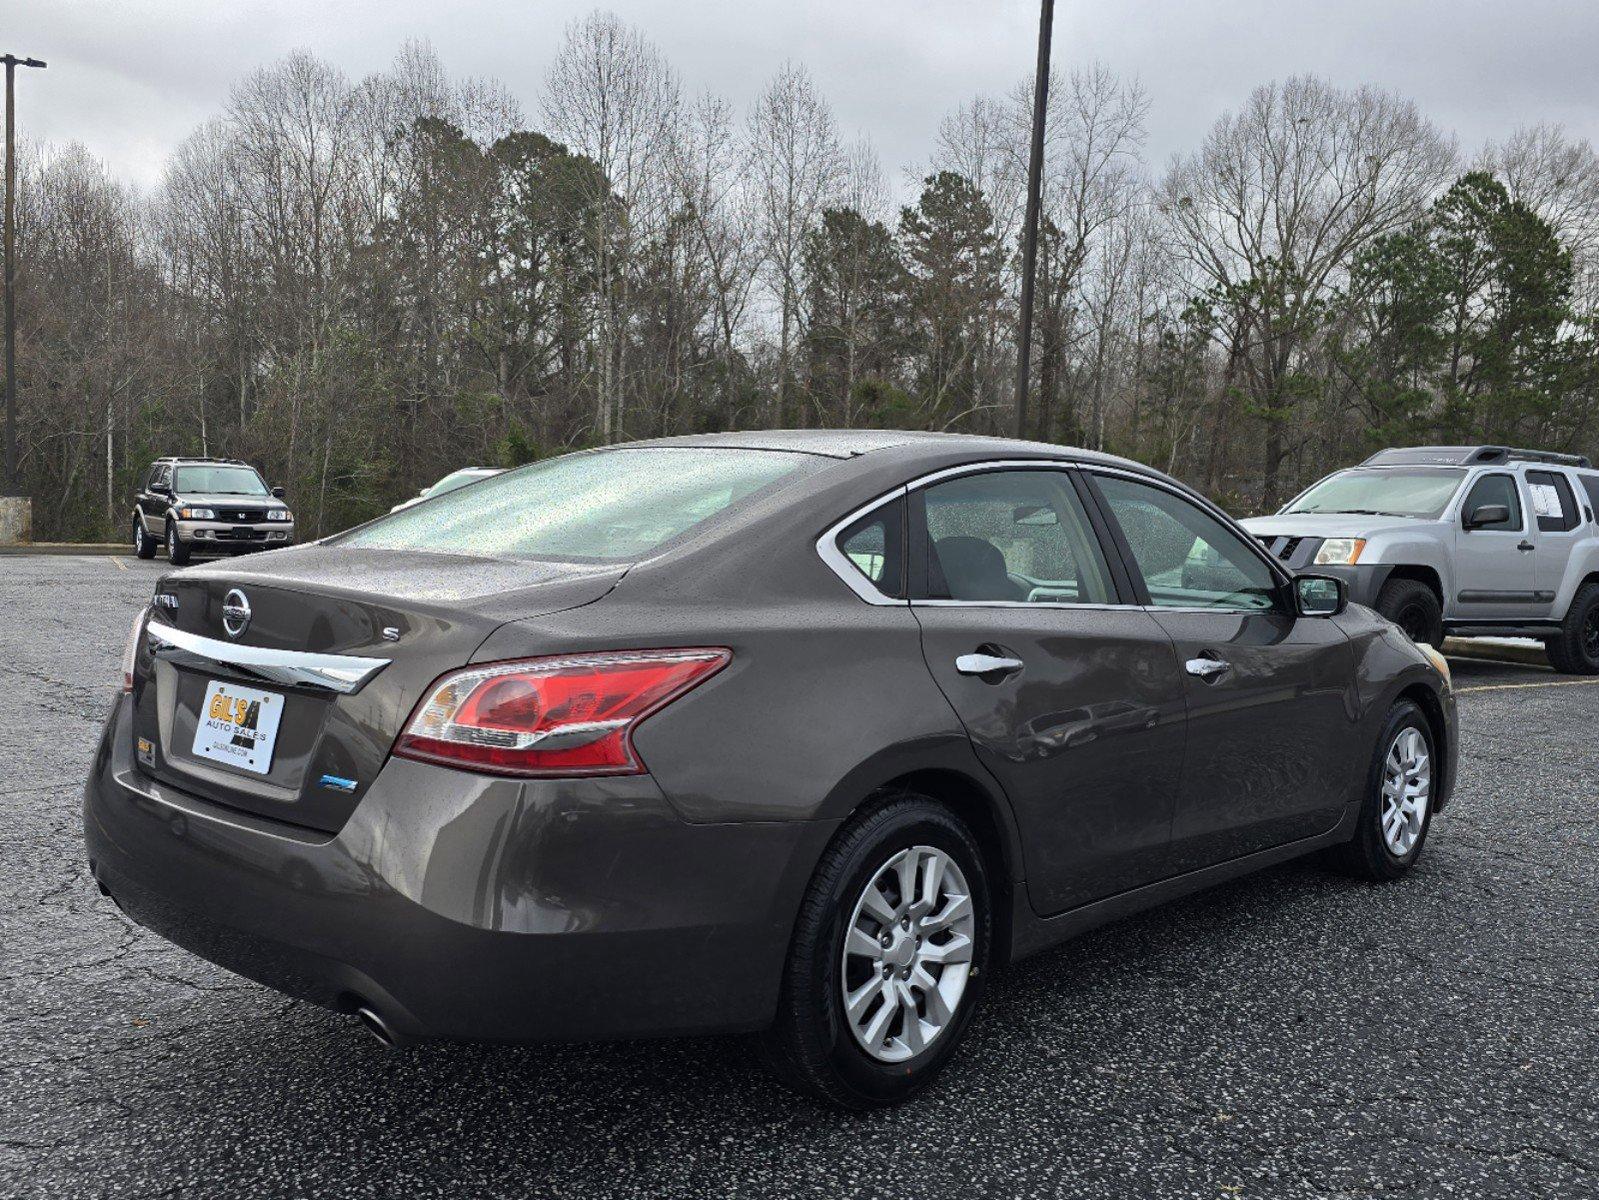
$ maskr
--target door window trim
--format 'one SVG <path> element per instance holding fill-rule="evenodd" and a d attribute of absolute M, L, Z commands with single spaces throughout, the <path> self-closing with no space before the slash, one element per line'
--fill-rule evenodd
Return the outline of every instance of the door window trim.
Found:
<path fill-rule="evenodd" d="M 1189 609 L 1143 603 L 1143 590 L 1128 561 L 1131 552 L 1123 546 L 1118 528 L 1106 517 L 1098 491 L 1088 477 L 1095 474 L 1120 476 L 1161 489 L 1202 509 L 1240 537 L 1285 589 L 1292 577 L 1224 512 L 1201 496 L 1140 471 L 1074 460 L 1040 458 L 987 460 L 938 469 L 904 483 L 852 511 L 828 527 L 815 543 L 818 556 L 861 600 L 876 606 L 979 608 L 1080 611 L 1193 612 L 1258 615 L 1286 610 L 1208 606 Z M 915 597 L 912 570 L 926 559 L 921 544 L 926 522 L 917 523 L 911 504 L 917 493 L 946 480 L 977 473 L 1015 469 L 1057 471 L 1065 474 L 1086 514 L 1108 568 L 1118 602 L 1089 603 L 935 599 Z M 891 598 L 880 592 L 839 549 L 835 541 L 843 531 L 882 506 L 905 498 L 907 599 Z"/>
<path fill-rule="evenodd" d="M 817 555 L 858 597 L 875 606 L 906 606 L 907 600 L 886 595 L 873 584 L 837 545 L 837 537 L 856 523 L 881 508 L 905 497 L 908 491 L 907 485 L 902 485 L 850 513 L 829 527 L 816 541 Z M 902 567 L 902 573 L 908 575 L 908 560 Z"/>

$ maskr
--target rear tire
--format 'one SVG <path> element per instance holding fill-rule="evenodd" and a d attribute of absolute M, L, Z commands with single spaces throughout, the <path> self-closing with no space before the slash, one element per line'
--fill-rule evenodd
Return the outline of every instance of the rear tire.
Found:
<path fill-rule="evenodd" d="M 169 521 L 166 528 L 166 545 L 170 563 L 175 566 L 181 566 L 187 564 L 190 560 L 192 551 L 190 545 L 182 541 L 173 522 Z"/>
<path fill-rule="evenodd" d="M 763 1055 L 776 1074 L 794 1090 L 840 1108 L 862 1110 L 901 1102 L 928 1084 L 951 1058 L 980 999 L 989 957 L 991 930 L 990 890 L 982 856 L 969 830 L 951 811 L 928 797 L 906 792 L 848 823 L 822 856 L 801 905 L 784 974 L 776 1022 L 762 1037 Z M 908 897 L 899 886 L 901 863 L 914 883 Z M 864 998 L 848 1012 L 846 993 Z"/>
<path fill-rule="evenodd" d="M 1546 640 L 1546 648 L 1551 664 L 1561 673 L 1577 675 L 1599 675 L 1599 582 L 1590 582 L 1578 589 L 1567 612 L 1559 634 Z"/>
<path fill-rule="evenodd" d="M 156 553 L 157 545 L 154 539 L 150 537 L 144 527 L 142 516 L 136 515 L 133 519 L 134 532 L 133 541 L 134 551 L 137 558 L 144 560 L 152 559 Z"/>
<path fill-rule="evenodd" d="M 1381 587 L 1374 606 L 1380 614 L 1397 625 L 1415 642 L 1439 647 L 1443 639 L 1441 605 L 1437 596 L 1426 584 L 1414 579 L 1398 578 L 1389 580 Z"/>
<path fill-rule="evenodd" d="M 1375 747 L 1366 782 L 1366 793 L 1353 839 L 1330 853 L 1331 864 L 1346 874 L 1374 881 L 1395 880 L 1406 874 L 1419 858 L 1429 830 L 1441 778 L 1442 763 L 1430 725 L 1418 704 L 1404 699 L 1391 708 Z"/>

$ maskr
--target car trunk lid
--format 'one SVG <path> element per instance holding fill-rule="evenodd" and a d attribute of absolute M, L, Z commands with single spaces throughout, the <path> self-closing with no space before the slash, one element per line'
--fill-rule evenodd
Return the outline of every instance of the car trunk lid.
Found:
<path fill-rule="evenodd" d="M 135 675 L 135 752 L 141 768 L 162 781 L 240 810 L 330 832 L 339 829 L 379 771 L 403 723 L 433 679 L 468 662 L 492 631 L 508 620 L 534 618 L 596 601 L 613 587 L 626 568 L 312 546 L 205 566 L 163 578 Z"/>

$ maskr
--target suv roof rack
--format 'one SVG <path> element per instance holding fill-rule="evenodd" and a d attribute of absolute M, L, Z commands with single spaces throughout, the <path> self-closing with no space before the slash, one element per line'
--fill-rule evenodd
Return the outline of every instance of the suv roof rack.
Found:
<path fill-rule="evenodd" d="M 251 465 L 244 460 L 233 458 L 225 458 L 202 456 L 180 455 L 158 457 L 155 462 L 160 463 L 168 462 L 175 463 L 213 463 L 227 465 Z"/>
<path fill-rule="evenodd" d="M 1387 449 L 1371 455 L 1362 465 L 1435 465 L 1464 466 L 1518 462 L 1538 462 L 1592 469 L 1592 463 L 1586 456 L 1492 445 L 1477 446 L 1431 446 Z"/>

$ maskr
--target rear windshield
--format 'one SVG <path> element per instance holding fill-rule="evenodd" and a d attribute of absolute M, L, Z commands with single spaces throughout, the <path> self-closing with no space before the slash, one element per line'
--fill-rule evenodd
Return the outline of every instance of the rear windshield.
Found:
<path fill-rule="evenodd" d="M 613 561 L 639 558 L 744 500 L 819 461 L 810 455 L 728 448 L 681 447 L 612 450 L 563 456 L 488 478 L 472 487 L 442 494 L 377 520 L 334 541 L 347 546 L 428 551 L 489 556 Z"/>
<path fill-rule="evenodd" d="M 253 468 L 241 466 L 181 466 L 176 469 L 175 491 L 179 493 L 202 494 L 227 494 L 253 496 L 266 496 L 269 490 Z"/>
<path fill-rule="evenodd" d="M 1289 513 L 1349 513 L 1435 519 L 1443 512 L 1465 475 L 1464 470 L 1427 468 L 1407 469 L 1354 469 L 1334 475 L 1316 484 L 1282 511 Z"/>

